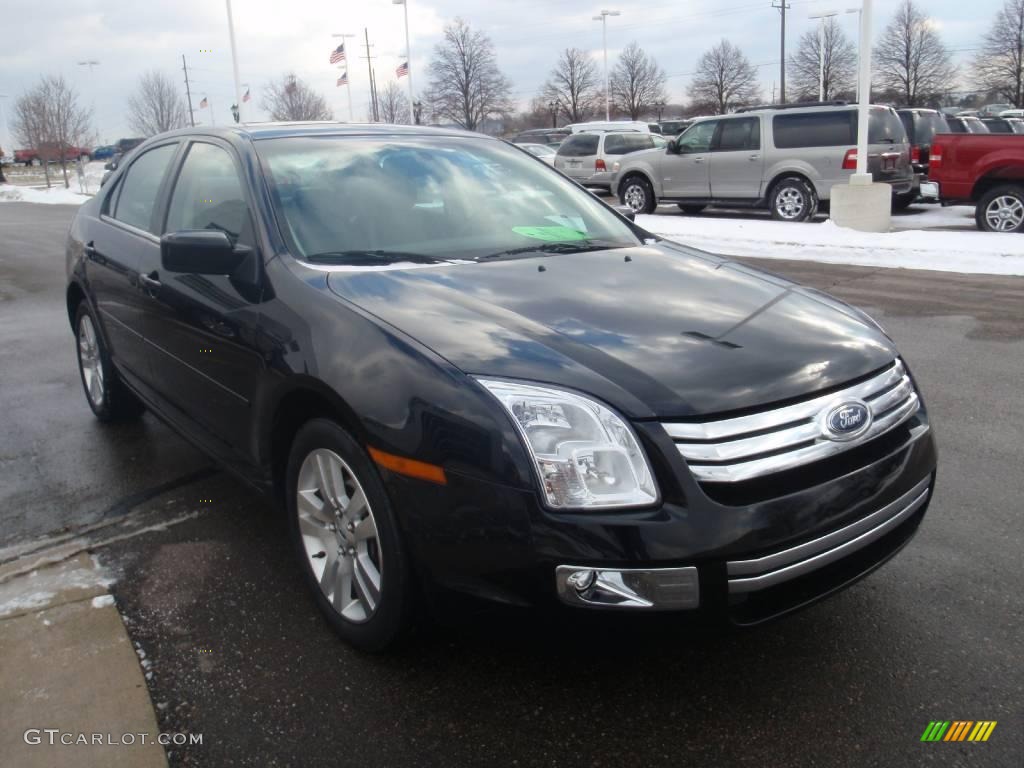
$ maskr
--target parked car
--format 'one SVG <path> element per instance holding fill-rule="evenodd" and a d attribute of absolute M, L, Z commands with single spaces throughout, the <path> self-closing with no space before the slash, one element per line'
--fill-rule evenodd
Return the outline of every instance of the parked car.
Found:
<path fill-rule="evenodd" d="M 116 151 L 115 145 L 104 145 L 95 148 L 92 152 L 92 160 L 106 160 L 112 158 Z"/>
<path fill-rule="evenodd" d="M 575 123 L 568 125 L 564 128 L 572 133 L 608 131 L 631 131 L 643 133 L 662 133 L 657 123 L 650 123 L 639 121 L 617 120 L 615 121 L 595 121 Z"/>
<path fill-rule="evenodd" d="M 69 145 L 59 151 L 55 148 L 47 154 L 50 162 L 59 162 L 63 158 L 66 162 L 82 160 L 88 162 L 91 158 L 91 149 Z M 36 149 L 19 149 L 14 151 L 14 162 L 28 166 L 41 166 L 43 153 Z"/>
<path fill-rule="evenodd" d="M 514 135 L 511 139 L 512 143 L 522 144 L 527 143 L 547 144 L 556 147 L 571 133 L 566 129 L 531 129 Z"/>
<path fill-rule="evenodd" d="M 999 134 L 1005 134 L 1010 133 L 1019 134 L 1024 133 L 1024 121 L 1014 118 L 985 117 L 980 120 L 986 127 L 990 133 Z"/>
<path fill-rule="evenodd" d="M 663 135 L 671 137 L 676 136 L 687 128 L 693 122 L 692 118 L 673 118 L 659 121 L 659 126 Z"/>
<path fill-rule="evenodd" d="M 652 134 L 633 131 L 618 131 L 596 132 L 575 133 L 564 141 L 558 148 L 554 161 L 554 167 L 585 186 L 609 190 L 611 185 L 612 174 L 611 166 L 621 156 L 634 152 L 656 148 Z"/>
<path fill-rule="evenodd" d="M 1015 109 L 1014 104 L 1002 103 L 994 103 L 982 107 L 978 112 L 979 115 L 985 117 L 1000 115 L 1002 112 Z"/>
<path fill-rule="evenodd" d="M 710 204 L 769 209 L 774 219 L 800 222 L 814 217 L 820 201 L 829 201 L 832 185 L 846 182 L 856 167 L 857 108 L 847 105 L 811 106 L 789 105 L 761 108 L 725 116 L 700 118 L 664 150 L 635 153 L 613 165 L 611 191 L 629 208 L 639 213 L 652 213 L 659 202 L 675 202 L 685 213 L 697 213 Z M 868 168 L 875 180 L 891 185 L 894 199 L 916 193 L 906 133 L 897 114 L 889 107 L 872 106 L 870 111 Z"/>
<path fill-rule="evenodd" d="M 989 133 L 988 129 L 985 125 L 979 118 L 971 116 L 954 116 L 952 117 L 946 116 L 946 123 L 950 133 Z"/>
<path fill-rule="evenodd" d="M 546 144 L 524 143 L 520 143 L 518 146 L 549 164 L 553 165 L 557 150 L 554 146 Z"/>
<path fill-rule="evenodd" d="M 1024 110 L 1020 109 L 1011 109 L 1000 112 L 997 117 L 1007 118 L 1011 118 L 1024 119 Z"/>
<path fill-rule="evenodd" d="M 380 650 L 407 629 L 422 589 L 432 584 L 512 605 L 550 604 L 639 614 L 669 610 L 750 625 L 810 604 L 858 580 L 902 549 L 920 525 L 935 486 L 936 452 L 926 410 L 910 370 L 887 333 L 858 308 L 748 266 L 659 239 L 561 175 L 498 140 L 470 132 L 412 126 L 302 123 L 186 129 L 151 138 L 133 152 L 101 191 L 78 208 L 67 239 L 67 304 L 87 403 L 101 421 L 130 417 L 148 409 L 281 506 L 299 567 L 317 605 L 341 636 L 363 649 Z"/>
<path fill-rule="evenodd" d="M 906 131 L 910 145 L 910 162 L 915 173 L 927 177 L 928 161 L 931 142 L 936 133 L 949 133 L 949 127 L 943 115 L 934 109 L 913 108 L 897 109 L 897 111 Z"/>
<path fill-rule="evenodd" d="M 933 141 L 929 169 L 929 183 L 922 184 L 922 192 L 938 198 L 945 205 L 968 203 L 975 204 L 975 218 L 978 228 L 984 231 L 1003 232 L 1024 232 L 1024 136 L 1006 135 L 945 134 L 936 136 Z"/>

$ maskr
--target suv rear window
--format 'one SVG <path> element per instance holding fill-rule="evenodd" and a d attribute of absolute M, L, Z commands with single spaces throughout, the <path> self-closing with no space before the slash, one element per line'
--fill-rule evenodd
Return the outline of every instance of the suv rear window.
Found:
<path fill-rule="evenodd" d="M 719 151 L 755 150 L 760 149 L 759 118 L 755 117 L 735 118 L 724 120 L 723 119 L 717 143 L 712 150 Z"/>
<path fill-rule="evenodd" d="M 637 151 L 654 148 L 654 141 L 650 134 L 628 133 L 612 133 L 605 136 L 604 153 L 608 155 L 622 155 Z"/>
<path fill-rule="evenodd" d="M 597 154 L 600 137 L 598 134 L 574 134 L 561 143 L 558 149 L 557 154 L 561 156 L 575 157 L 593 155 Z"/>
<path fill-rule="evenodd" d="M 795 114 L 781 114 L 773 117 L 774 145 L 779 148 L 819 147 L 849 145 L 856 143 L 855 114 L 852 110 L 830 110 L 818 112 Z"/>
<path fill-rule="evenodd" d="M 871 109 L 869 119 L 868 144 L 889 143 L 895 144 L 907 143 L 907 132 L 898 115 L 892 109 Z M 854 124 L 856 124 L 856 113 L 854 113 Z"/>

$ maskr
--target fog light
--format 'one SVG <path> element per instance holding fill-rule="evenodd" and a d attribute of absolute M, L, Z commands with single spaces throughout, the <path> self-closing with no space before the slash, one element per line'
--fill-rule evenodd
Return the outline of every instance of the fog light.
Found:
<path fill-rule="evenodd" d="M 581 570 L 572 572 L 567 578 L 567 583 L 579 593 L 583 593 L 592 586 L 596 578 L 596 573 L 592 570 Z"/>

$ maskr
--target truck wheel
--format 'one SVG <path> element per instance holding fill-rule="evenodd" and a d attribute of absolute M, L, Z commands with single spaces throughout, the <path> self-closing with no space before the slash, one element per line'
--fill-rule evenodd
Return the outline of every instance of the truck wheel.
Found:
<path fill-rule="evenodd" d="M 771 193 L 769 202 L 772 218 L 780 221 L 801 222 L 811 219 L 816 214 L 818 202 L 816 194 L 812 186 L 804 179 L 796 176 L 792 176 L 784 178 L 777 182 Z"/>
<path fill-rule="evenodd" d="M 631 175 L 625 179 L 619 188 L 620 202 L 638 214 L 648 214 L 653 213 L 657 205 L 651 185 L 642 175 Z"/>
<path fill-rule="evenodd" d="M 975 217 L 978 228 L 984 231 L 997 232 L 1024 232 L 1024 187 L 1009 184 L 995 187 L 986 192 L 977 203 Z"/>

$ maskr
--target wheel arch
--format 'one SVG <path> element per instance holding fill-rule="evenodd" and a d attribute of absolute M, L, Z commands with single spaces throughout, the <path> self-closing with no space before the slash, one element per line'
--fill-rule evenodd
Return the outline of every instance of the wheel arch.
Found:
<path fill-rule="evenodd" d="M 774 175 L 768 185 L 766 185 L 764 198 L 766 207 L 770 208 L 770 199 L 779 183 L 788 178 L 797 178 L 807 183 L 814 192 L 820 201 L 822 197 L 813 179 L 806 173 L 800 170 L 789 169 L 779 171 Z"/>
<path fill-rule="evenodd" d="M 68 284 L 66 291 L 66 304 L 69 322 L 73 330 L 75 330 L 75 320 L 79 305 L 86 300 L 86 295 L 84 290 L 75 280 Z"/>
<path fill-rule="evenodd" d="M 986 173 L 976 180 L 971 193 L 971 202 L 978 202 L 982 196 L 994 187 L 1006 184 L 1024 186 L 1024 166 L 1017 164 L 1008 164 L 990 168 Z"/>

